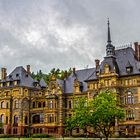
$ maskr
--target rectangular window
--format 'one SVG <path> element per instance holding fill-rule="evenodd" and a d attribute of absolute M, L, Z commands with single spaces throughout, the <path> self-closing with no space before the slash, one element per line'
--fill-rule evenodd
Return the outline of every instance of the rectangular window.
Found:
<path fill-rule="evenodd" d="M 71 109 L 72 108 L 71 103 L 71 101 L 69 101 L 69 109 Z"/>
<path fill-rule="evenodd" d="M 18 101 L 15 101 L 15 108 L 17 109 L 19 106 Z"/>
<path fill-rule="evenodd" d="M 53 115 L 54 114 L 49 114 L 48 117 L 48 122 L 50 123 L 54 122 Z"/>
<path fill-rule="evenodd" d="M 3 100 L 1 103 L 1 108 L 5 108 L 5 104 Z"/>
<path fill-rule="evenodd" d="M 40 114 L 40 123 L 43 123 L 44 121 L 44 114 Z"/>
<path fill-rule="evenodd" d="M 55 108 L 57 108 L 57 103 L 55 103 Z"/>
<path fill-rule="evenodd" d="M 6 116 L 6 124 L 8 124 L 8 116 Z"/>
<path fill-rule="evenodd" d="M 93 84 L 90 84 L 90 90 L 94 89 L 93 88 Z"/>
<path fill-rule="evenodd" d="M 132 110 L 127 110 L 126 113 L 126 120 L 134 120 L 134 111 Z"/>
<path fill-rule="evenodd" d="M 53 107 L 53 103 L 52 99 L 49 103 L 49 108 L 52 109 Z"/>

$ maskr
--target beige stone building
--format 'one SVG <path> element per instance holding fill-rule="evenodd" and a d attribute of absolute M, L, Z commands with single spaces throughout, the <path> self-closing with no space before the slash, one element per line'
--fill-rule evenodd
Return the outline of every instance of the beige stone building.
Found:
<path fill-rule="evenodd" d="M 1 68 L 0 95 L 0 115 L 3 126 L 0 131 L 0 133 L 9 134 L 20 135 L 24 135 L 38 133 L 46 133 L 50 135 L 58 136 L 62 136 L 64 133 L 64 129 L 65 125 L 64 122 L 66 117 L 71 117 L 72 113 L 73 103 L 73 98 L 76 96 L 80 97 L 85 96 L 89 99 L 93 99 L 98 92 L 103 89 L 110 89 L 116 92 L 117 98 L 122 103 L 122 107 L 126 109 L 126 117 L 122 122 L 118 122 L 118 130 L 127 134 L 136 135 L 140 135 L 140 45 L 136 42 L 133 49 L 131 45 L 124 47 L 126 48 L 117 49 L 112 45 L 111 40 L 109 22 L 108 23 L 108 38 L 106 48 L 106 55 L 101 62 L 97 58 L 95 61 L 95 67 L 87 69 L 79 70 L 73 69 L 73 73 L 69 76 L 62 80 L 56 79 L 55 75 L 52 75 L 52 78 L 48 86 L 43 79 L 39 81 L 34 80 L 31 76 L 30 68 L 29 64 L 25 70 L 22 66 L 15 68 L 8 76 L 5 68 Z M 78 134 L 80 133 L 79 129 L 73 130 L 74 134 Z"/>

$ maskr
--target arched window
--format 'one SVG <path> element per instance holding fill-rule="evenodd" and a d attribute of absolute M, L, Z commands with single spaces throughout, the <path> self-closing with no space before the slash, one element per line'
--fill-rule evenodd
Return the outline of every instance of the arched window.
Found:
<path fill-rule="evenodd" d="M 28 134 L 27 133 L 27 128 L 24 128 L 24 135 Z"/>
<path fill-rule="evenodd" d="M 4 123 L 4 115 L 2 113 L 1 118 L 1 122 Z"/>
<path fill-rule="evenodd" d="M 37 128 L 36 132 L 37 130 L 37 133 L 39 133 L 39 129 Z"/>
<path fill-rule="evenodd" d="M 5 108 L 5 105 L 3 100 L 1 103 L 1 108 Z"/>
<path fill-rule="evenodd" d="M 35 128 L 33 130 L 33 134 L 36 133 Z"/>
<path fill-rule="evenodd" d="M 15 127 L 13 130 L 13 134 L 15 134 Z"/>
<path fill-rule="evenodd" d="M 9 128 L 8 133 L 11 134 L 11 129 L 10 130 Z"/>
<path fill-rule="evenodd" d="M 41 102 L 38 103 L 38 108 L 41 108 Z"/>
<path fill-rule="evenodd" d="M 25 116 L 25 121 L 24 119 L 26 125 L 27 123 L 28 125 L 28 118 L 29 117 Z"/>
<path fill-rule="evenodd" d="M 42 132 L 42 128 L 40 128 L 40 135 Z"/>
<path fill-rule="evenodd" d="M 35 102 L 33 102 L 32 107 L 35 108 Z"/>
<path fill-rule="evenodd" d="M 6 108 L 9 108 L 9 103 L 7 101 L 6 106 Z"/>
<path fill-rule="evenodd" d="M 15 103 L 15 107 L 17 110 L 19 103 L 18 105 L 18 100 L 17 100 L 13 103 Z"/>
<path fill-rule="evenodd" d="M 17 129 L 15 127 L 13 130 L 13 134 L 17 134 Z"/>
<path fill-rule="evenodd" d="M 14 118 L 14 124 L 18 124 L 18 116 L 15 115 Z"/>
<path fill-rule="evenodd" d="M 43 107 L 45 107 L 45 102 L 43 102 Z"/>
<path fill-rule="evenodd" d="M 6 124 L 8 124 L 8 116 L 6 116 Z"/>

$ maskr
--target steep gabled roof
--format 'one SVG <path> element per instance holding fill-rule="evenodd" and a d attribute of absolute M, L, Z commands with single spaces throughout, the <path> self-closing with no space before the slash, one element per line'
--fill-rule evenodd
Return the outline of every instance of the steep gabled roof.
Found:
<path fill-rule="evenodd" d="M 28 72 L 27 74 L 27 72 L 22 66 L 18 66 L 20 67 L 17 67 L 7 76 L 6 81 L 9 81 L 11 78 L 13 81 L 17 80 L 21 81 L 19 83 L 19 86 L 33 87 L 33 84 L 34 80 Z"/>
<path fill-rule="evenodd" d="M 93 73 L 95 72 L 95 68 L 88 68 L 90 69 L 77 70 L 74 75 L 73 72 L 65 81 L 65 93 L 73 93 L 74 89 L 73 90 L 74 86 L 74 80 L 76 79 L 81 83 L 83 87 L 83 91 L 86 91 L 87 89 L 87 83 L 84 81 L 87 80 L 89 78 L 94 78 Z"/>
<path fill-rule="evenodd" d="M 135 59 L 134 51 L 132 47 L 126 47 L 128 48 L 119 49 L 115 51 L 116 61 L 118 65 L 119 71 L 119 75 L 121 76 L 130 75 L 126 72 L 126 68 L 128 64 L 128 62 L 130 63 L 133 68 L 133 70 L 131 74 L 140 74 L 140 69 L 139 71 L 140 67 L 140 62 Z"/>
<path fill-rule="evenodd" d="M 47 86 L 47 85 L 43 78 L 42 77 L 39 83 L 41 88 L 46 88 Z"/>

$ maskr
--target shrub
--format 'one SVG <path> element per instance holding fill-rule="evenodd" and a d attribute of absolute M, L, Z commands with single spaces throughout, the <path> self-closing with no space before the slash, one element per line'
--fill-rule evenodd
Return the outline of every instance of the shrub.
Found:
<path fill-rule="evenodd" d="M 13 137 L 13 135 L 7 134 L 0 134 L 0 138 L 9 138 Z"/>
<path fill-rule="evenodd" d="M 47 134 L 33 134 L 32 137 L 35 138 L 46 138 L 51 137 Z"/>

